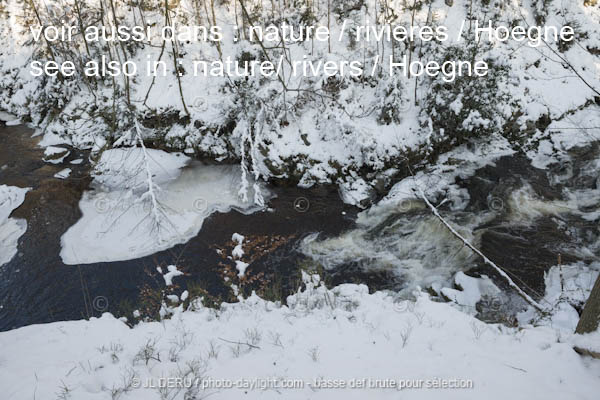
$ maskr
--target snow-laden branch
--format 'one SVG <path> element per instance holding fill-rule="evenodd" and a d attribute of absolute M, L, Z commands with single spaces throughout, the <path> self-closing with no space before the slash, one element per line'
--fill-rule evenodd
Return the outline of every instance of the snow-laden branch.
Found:
<path fill-rule="evenodd" d="M 148 191 L 142 195 L 141 200 L 144 200 L 149 197 L 152 205 L 151 214 L 152 214 L 155 226 L 160 226 L 161 220 L 160 222 L 159 206 L 155 191 L 155 189 L 159 189 L 154 183 L 152 177 L 152 172 L 150 169 L 148 160 L 149 159 L 143 139 L 141 134 L 141 130 L 138 122 L 136 118 L 135 123 L 135 130 L 136 136 L 142 150 L 143 155 L 144 159 L 144 165 L 146 176 L 147 181 Z"/>
<path fill-rule="evenodd" d="M 250 125 L 250 122 L 244 121 L 241 125 L 241 141 L 240 145 L 241 161 L 240 165 L 241 169 L 241 185 L 238 194 L 244 203 L 249 202 L 248 195 L 249 187 L 248 174 L 252 174 L 253 180 L 254 204 L 264 208 L 265 202 L 259 183 L 260 175 L 257 159 L 257 147 L 256 145 L 257 139 L 252 137 L 251 129 L 255 129 L 258 123 L 262 124 L 264 119 L 264 111 L 262 107 L 256 117 L 256 121 L 252 123 L 254 126 Z M 246 165 L 248 156 L 250 158 L 251 172 Z M 248 152 L 246 150 L 246 145 L 250 146 Z"/>
<path fill-rule="evenodd" d="M 142 129 L 137 119 L 134 122 L 134 129 L 132 133 L 135 135 L 135 139 L 139 144 L 143 157 L 143 170 L 146 176 L 147 191 L 141 195 L 140 202 L 149 201 L 151 206 L 150 213 L 152 220 L 152 228 L 157 230 L 159 233 L 159 240 L 163 240 L 160 236 L 160 229 L 166 222 L 174 228 L 175 228 L 161 208 L 161 205 L 158 199 L 158 193 L 162 190 L 154 181 L 152 172 L 149 161 L 151 158 L 147 151 L 142 135 Z"/>
<path fill-rule="evenodd" d="M 548 311 L 520 288 L 507 274 L 504 270 L 488 258 L 465 238 L 456 231 L 440 214 L 437 208 L 429 201 L 421 188 L 417 184 L 416 186 L 418 193 L 421 198 L 431 210 L 434 215 L 442 222 L 451 233 L 459 239 L 469 248 L 483 259 L 485 263 L 489 265 L 497 271 L 502 277 L 506 279 L 510 286 L 515 289 L 520 296 L 528 303 L 540 312 L 546 312 Z"/>

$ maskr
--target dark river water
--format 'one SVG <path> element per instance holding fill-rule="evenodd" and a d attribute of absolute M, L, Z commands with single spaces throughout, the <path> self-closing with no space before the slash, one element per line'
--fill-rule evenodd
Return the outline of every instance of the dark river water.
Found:
<path fill-rule="evenodd" d="M 24 203 L 12 213 L 11 217 L 27 219 L 27 231 L 19 240 L 18 255 L 0 269 L 0 330 L 7 330 L 26 325 L 61 320 L 78 319 L 101 315 L 105 310 L 118 316 L 125 314 L 138 304 L 142 288 L 160 288 L 162 279 L 156 272 L 156 267 L 175 264 L 187 274 L 176 282 L 183 288 L 191 284 L 200 284 L 210 292 L 218 293 L 223 290 L 219 264 L 222 260 L 215 250 L 230 241 L 233 231 L 249 237 L 276 236 L 283 238 L 281 246 L 262 253 L 252 265 L 254 272 L 263 271 L 282 296 L 296 289 L 298 266 L 305 258 L 296 249 L 298 241 L 308 234 L 320 231 L 323 235 L 333 235 L 351 227 L 358 210 L 342 203 L 335 187 L 320 187 L 308 190 L 285 187 L 269 187 L 276 196 L 268 204 L 274 211 L 245 215 L 235 211 L 212 214 L 204 223 L 201 232 L 187 243 L 149 256 L 127 261 L 89 264 L 77 266 L 63 264 L 59 254 L 61 249 L 60 238 L 81 216 L 78 204 L 82 194 L 90 185 L 88 154 L 70 148 L 71 153 L 59 166 L 43 162 L 43 149 L 37 146 L 38 139 L 31 137 L 32 131 L 24 126 L 0 127 L 0 166 L 6 166 L 0 173 L 0 184 L 33 188 L 27 193 Z M 73 169 L 71 175 L 64 180 L 54 178 L 54 174 L 66 167 Z M 70 161 L 81 158 L 87 161 L 79 165 L 71 165 Z"/>

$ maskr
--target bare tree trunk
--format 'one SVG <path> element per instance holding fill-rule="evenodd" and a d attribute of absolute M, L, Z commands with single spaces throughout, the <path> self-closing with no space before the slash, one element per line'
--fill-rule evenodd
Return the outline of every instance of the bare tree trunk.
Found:
<path fill-rule="evenodd" d="M 213 26 L 217 26 L 216 16 L 215 11 L 214 4 L 214 0 L 211 0 L 211 8 L 212 20 L 212 24 Z M 221 48 L 220 43 L 219 41 L 215 41 L 216 45 L 219 55 L 219 58 L 222 59 L 222 52 Z"/>
<path fill-rule="evenodd" d="M 253 22 L 251 17 L 247 10 L 245 5 L 244 0 L 239 0 L 242 12 L 242 17 L 247 19 L 249 24 L 253 26 Z M 263 53 L 268 61 L 272 63 L 271 58 L 266 48 L 261 40 L 257 40 L 261 48 Z M 284 96 L 288 89 L 286 84 L 284 80 L 278 72 L 277 77 L 281 84 L 284 90 Z M 285 47 L 284 50 L 285 52 Z"/>
<path fill-rule="evenodd" d="M 599 275 L 587 301 L 576 329 L 576 333 L 581 334 L 594 332 L 594 331 L 598 330 L 600 322 L 600 275 Z"/>
<path fill-rule="evenodd" d="M 91 55 L 85 33 L 85 28 L 83 24 L 83 19 L 82 17 L 80 5 L 78 0 L 75 0 L 75 7 L 78 17 L 78 22 L 79 26 L 85 46 L 88 57 L 91 57 Z"/>
<path fill-rule="evenodd" d="M 126 95 L 128 104 L 131 104 L 130 93 L 130 81 L 129 76 L 125 75 L 124 78 Z M 108 0 L 111 8 L 113 19 L 114 26 L 113 29 L 117 29 L 119 25 L 116 15 L 114 4 L 114 0 Z M 123 42 L 119 40 L 119 44 L 124 58 L 124 64 L 128 61 L 127 53 Z M 118 50 L 117 53 L 118 55 Z"/>
<path fill-rule="evenodd" d="M 414 48 L 414 41 L 411 36 L 411 38 L 409 42 L 409 49 L 408 47 L 409 54 L 408 65 L 411 65 Z M 414 25 L 416 10 L 416 4 L 413 2 L 411 13 L 411 27 L 415 26 Z M 410 68 L 407 68 L 407 76 L 409 80 L 411 77 L 411 72 Z"/>
<path fill-rule="evenodd" d="M 182 87 L 180 71 L 180 66 L 178 62 L 177 40 L 175 36 L 175 32 L 173 32 L 171 39 L 172 50 L 173 62 L 175 74 L 177 80 L 179 92 L 181 100 L 182 106 L 186 115 L 190 116 L 189 110 L 186 105 Z M 169 12 L 169 4 L 168 0 L 165 0 L 165 25 L 169 26 L 171 22 Z"/>
<path fill-rule="evenodd" d="M 147 101 L 149 97 L 151 91 L 155 83 L 156 79 L 156 74 L 154 74 L 151 83 L 148 88 L 143 102 L 143 105 L 147 107 Z M 160 62 L 163 56 L 165 49 L 166 45 L 166 41 L 162 41 L 161 49 L 157 62 Z"/>
<path fill-rule="evenodd" d="M 42 29 L 42 34 L 43 34 L 45 27 L 45 26 L 42 21 L 37 8 L 33 0 L 29 0 L 31 6 Z M 51 43 L 47 40 L 45 35 L 43 35 L 47 45 L 49 54 L 52 60 L 56 62 L 56 60 Z M 59 79 L 62 80 L 62 75 L 58 74 Z"/>

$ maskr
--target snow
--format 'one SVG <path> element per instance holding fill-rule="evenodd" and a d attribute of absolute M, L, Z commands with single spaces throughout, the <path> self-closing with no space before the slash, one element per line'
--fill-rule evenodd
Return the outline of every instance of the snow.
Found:
<path fill-rule="evenodd" d="M 103 152 L 101 157 L 96 167 L 93 172 L 94 179 L 94 183 L 104 189 L 135 189 L 145 184 L 147 179 L 143 170 L 144 155 L 142 149 L 138 148 L 116 148 Z M 179 153 L 169 153 L 159 150 L 150 149 L 146 150 L 149 156 L 149 167 L 152 172 L 154 182 L 159 185 L 165 184 L 177 178 L 181 173 L 181 168 L 185 167 L 190 161 L 190 158 Z"/>
<path fill-rule="evenodd" d="M 27 231 L 27 222 L 22 219 L 9 218 L 10 214 L 23 203 L 26 193 L 31 189 L 4 185 L 0 185 L 0 267 L 10 261 L 17 253 L 18 240 Z"/>
<path fill-rule="evenodd" d="M 234 233 L 232 236 L 232 241 L 234 241 L 241 245 L 243 242 L 245 238 L 244 236 L 238 233 Z"/>
<path fill-rule="evenodd" d="M 237 244 L 232 251 L 232 257 L 234 258 L 238 258 L 238 259 L 243 257 L 244 253 L 243 247 L 242 247 L 244 239 L 244 236 L 241 235 L 235 232 L 232 236 L 232 241 L 237 242 Z"/>
<path fill-rule="evenodd" d="M 206 43 L 181 43 L 181 67 L 188 72 L 181 77 L 181 88 L 189 114 L 189 123 L 175 123 L 154 133 L 164 146 L 191 154 L 202 154 L 219 161 L 227 159 L 245 160 L 255 178 L 295 178 L 303 188 L 325 181 L 339 185 L 344 201 L 361 206 L 370 200 L 370 194 L 379 176 L 393 170 L 400 156 L 434 149 L 432 138 L 445 138 L 450 133 L 432 127 L 430 113 L 425 108 L 429 100 L 436 98 L 430 89 L 435 80 L 386 76 L 387 71 L 368 82 L 346 79 L 336 88 L 335 101 L 322 101 L 330 96 L 323 78 L 294 77 L 283 67 L 287 86 L 301 90 L 284 92 L 278 79 L 245 79 L 251 105 L 248 110 L 240 108 L 238 91 L 230 89 L 242 81 L 220 78 L 198 79 L 191 74 L 193 61 L 200 59 L 209 61 L 224 57 L 236 58 L 244 51 L 255 55 L 261 52 L 259 44 L 225 39 L 219 47 Z M 497 103 L 477 98 L 478 93 L 457 93 L 448 97 L 445 106 L 456 118 L 467 106 L 470 97 L 480 104 L 493 104 L 495 110 L 518 129 L 518 139 L 512 143 L 521 146 L 538 166 L 558 161 L 567 147 L 593 142 L 599 114 L 594 99 L 595 93 L 577 75 L 596 87 L 600 64 L 591 49 L 599 48 L 598 5 L 584 6 L 583 1 L 544 2 L 543 8 L 537 7 L 541 2 L 502 2 L 502 6 L 464 0 L 455 0 L 451 7 L 437 0 L 413 13 L 407 12 L 403 1 L 386 4 L 398 24 L 409 24 L 412 16 L 416 25 L 437 24 L 448 27 L 449 41 L 416 42 L 414 56 L 438 62 L 451 45 L 464 49 L 472 38 L 456 42 L 462 21 L 471 13 L 481 21 L 492 19 L 495 26 L 534 25 L 537 12 L 545 15 L 546 25 L 559 27 L 571 22 L 578 32 L 577 43 L 556 54 L 555 45 L 534 47 L 512 40 L 505 42 L 483 40 L 476 58 L 488 58 L 507 68 L 506 76 L 498 76 Z M 35 125 L 44 127 L 43 145 L 68 144 L 97 151 L 126 133 L 134 117 L 160 115 L 165 109 L 185 115 L 174 71 L 169 64 L 167 76 L 156 79 L 147 100 L 145 96 L 153 80 L 143 73 L 131 81 L 131 105 L 117 104 L 117 131 L 96 115 L 113 109 L 100 99 L 112 97 L 112 87 L 99 83 L 94 96 L 84 89 L 58 90 L 29 76 L 27 65 L 35 52 L 30 33 L 18 17 L 20 4 L 12 0 L 5 5 L 9 13 L 0 23 L 3 53 L 0 58 L 0 66 L 4 76 L 0 85 L 5 94 L 0 107 L 18 117 L 30 117 Z M 390 53 L 390 44 L 376 41 L 355 44 L 344 38 L 331 43 L 307 42 L 289 44 L 286 55 L 293 61 L 304 59 L 362 60 L 378 53 L 383 58 Z M 328 18 L 325 0 L 311 2 L 317 25 L 329 22 L 334 36 L 339 33 L 345 20 L 352 23 L 383 23 L 383 15 L 375 13 L 376 7 L 346 8 L 342 2 L 333 8 L 333 18 Z M 231 37 L 240 12 L 229 4 L 216 4 L 214 11 L 225 38 Z M 273 22 L 273 15 L 283 14 L 283 20 L 309 10 L 284 6 L 271 10 L 270 2 L 262 2 L 255 19 Z M 141 67 L 147 60 L 159 58 L 160 43 L 154 35 L 149 44 L 127 56 Z M 489 126 L 496 121 L 480 112 L 472 110 L 458 122 L 468 132 L 479 126 Z M 61 104 L 61 118 L 44 119 L 37 99 L 43 94 Z M 174 22 L 188 24 L 196 3 L 183 0 L 172 5 Z M 145 18 L 151 26 L 161 26 L 163 18 L 161 8 L 144 10 Z M 125 25 L 134 25 L 136 14 L 117 4 L 117 13 Z M 388 123 L 379 121 L 384 103 L 398 112 L 398 119 Z M 545 130 L 535 125 L 546 115 L 553 120 Z M 93 57 L 106 51 L 98 45 L 91 44 Z M 223 135 L 223 129 L 230 123 L 236 125 L 232 132 Z M 576 75 L 558 56 L 572 63 Z M 249 127 L 260 133 L 248 139 Z M 304 97 L 313 90 L 320 95 Z M 364 170 L 376 172 L 365 177 Z"/>
<path fill-rule="evenodd" d="M 491 165 L 500 157 L 510 155 L 515 153 L 508 142 L 502 137 L 495 137 L 488 141 L 476 141 L 471 151 L 467 146 L 460 146 L 453 150 L 441 155 L 437 163 L 430 166 L 426 169 L 404 179 L 394 185 L 389 192 L 379 203 L 362 213 L 359 220 L 367 220 L 371 218 L 384 218 L 385 211 L 389 209 L 397 209 L 401 203 L 420 198 L 418 194 L 420 190 L 432 201 L 447 199 L 452 202 L 452 209 L 460 210 L 468 204 L 468 193 L 461 193 L 462 190 L 454 183 L 457 177 L 465 179 L 473 175 L 475 171 L 486 166 Z"/>
<path fill-rule="evenodd" d="M 182 301 L 186 301 L 187 300 L 189 296 L 189 292 L 186 290 L 183 291 L 180 297 L 181 302 Z"/>
<path fill-rule="evenodd" d="M 460 240 L 475 253 L 479 255 L 487 265 L 491 266 L 513 289 L 531 305 L 540 311 L 548 311 L 545 307 L 539 304 L 518 286 L 506 272 L 506 271 L 499 267 L 479 250 L 475 247 L 442 217 L 437 209 L 429 200 L 424 193 L 422 189 L 419 188 L 419 192 L 421 197 L 434 214 L 452 233 L 456 237 Z"/>
<path fill-rule="evenodd" d="M 244 159 L 260 177 L 295 178 L 303 187 L 322 182 L 338 184 L 346 201 L 352 204 L 364 204 L 377 177 L 357 176 L 362 169 L 382 173 L 393 169 L 400 155 L 432 148 L 432 137 L 445 137 L 448 133 L 432 127 L 425 106 L 432 96 L 431 85 L 434 80 L 387 76 L 385 72 L 369 82 L 346 80 L 338 87 L 333 102 L 305 95 L 313 91 L 328 98 L 325 78 L 293 77 L 283 68 L 288 87 L 303 89 L 284 93 L 278 79 L 245 79 L 251 105 L 247 111 L 240 108 L 238 91 L 230 89 L 241 81 L 222 78 L 198 79 L 189 73 L 195 60 L 215 60 L 221 57 L 213 44 L 181 42 L 181 67 L 188 72 L 181 77 L 181 86 L 189 114 L 190 124 L 175 123 L 155 134 L 165 146 L 191 154 L 205 154 L 216 160 Z M 559 27 L 572 22 L 578 32 L 577 44 L 555 55 L 550 46 L 531 47 L 517 41 L 481 43 L 477 59 L 489 58 L 506 67 L 507 75 L 498 79 L 496 111 L 506 119 L 516 116 L 514 124 L 519 130 L 517 144 L 541 165 L 557 158 L 555 153 L 575 142 L 589 142 L 598 117 L 593 92 L 558 56 L 569 60 L 579 75 L 592 85 L 596 85 L 600 62 L 590 49 L 598 48 L 600 33 L 598 27 L 598 6 L 584 6 L 582 1 L 544 2 L 544 8 L 533 12 L 533 2 L 503 2 L 502 7 L 492 4 L 455 0 L 452 8 L 438 0 L 412 14 L 404 9 L 403 2 L 392 2 L 386 6 L 395 17 L 395 24 L 408 24 L 414 15 L 416 25 L 437 24 L 448 27 L 449 40 L 445 42 L 416 43 L 414 56 L 438 62 L 450 46 L 466 47 L 472 40 L 455 41 L 462 22 L 471 13 L 480 20 L 491 18 L 495 25 L 536 25 L 535 17 L 539 11 L 546 16 L 546 25 Z M 148 97 L 144 99 L 153 79 L 142 74 L 131 81 L 131 105 L 117 104 L 119 130 L 112 129 L 97 115 L 112 108 L 100 99 L 112 97 L 112 87 L 99 83 L 94 96 L 84 89 L 57 91 L 50 83 L 37 81 L 27 73 L 27 65 L 35 51 L 29 32 L 18 17 L 20 4 L 12 0 L 7 2 L 8 15 L 1 20 L 3 53 L 0 58 L 3 77 L 1 86 L 6 94 L 0 106 L 18 117 L 30 117 L 35 125 L 44 127 L 44 145 L 65 143 L 98 151 L 125 133 L 132 120 L 149 112 L 151 117 L 167 110 L 185 114 L 174 72 L 169 65 L 167 76 L 156 79 Z M 301 59 L 362 60 L 376 54 L 389 56 L 390 44 L 374 41 L 357 45 L 344 38 L 331 44 L 307 42 L 290 44 L 286 53 L 292 62 Z M 347 8 L 335 6 L 330 24 L 334 36 L 339 33 L 346 18 L 354 24 L 379 21 L 383 22 L 381 13 L 375 16 L 375 7 Z M 215 16 L 229 39 L 240 14 L 229 4 L 216 4 Z M 254 55 L 262 52 L 257 44 L 224 40 L 219 47 L 223 57 L 238 57 L 244 50 Z M 270 11 L 271 3 L 263 2 L 257 11 L 256 20 L 272 22 L 273 15 L 284 14 L 283 20 L 308 10 L 282 7 Z M 158 59 L 161 44 L 154 35 L 150 44 L 128 55 L 130 60 L 141 66 L 149 59 Z M 45 119 L 37 100 L 43 93 L 62 105 L 60 118 Z M 460 123 L 466 131 L 493 123 L 493 118 L 472 110 Z M 457 118 L 471 96 L 478 102 L 477 93 L 457 93 L 444 104 Z M 190 23 L 189 12 L 198 4 L 185 1 L 173 3 L 174 23 Z M 379 121 L 383 104 L 391 105 L 400 115 L 390 124 Z M 314 3 L 316 25 L 327 23 L 326 3 L 322 0 Z M 153 26 L 162 24 L 162 9 L 144 9 L 146 21 Z M 123 25 L 133 26 L 136 14 L 116 4 Z M 546 115 L 553 120 L 545 130 L 535 126 Z M 104 52 L 100 45 L 91 44 L 93 57 Z M 232 121 L 236 127 L 232 132 L 224 135 L 222 129 Z M 250 126 L 260 133 L 248 141 L 247 133 Z M 339 15 L 341 9 L 347 10 L 343 17 Z"/>
<path fill-rule="evenodd" d="M 238 259 L 243 257 L 244 253 L 243 247 L 243 243 L 245 238 L 244 236 L 237 233 L 232 234 L 232 241 L 237 242 L 237 244 L 232 251 L 231 255 L 232 259 L 237 259 L 235 260 L 236 268 L 238 271 L 238 277 L 243 278 L 245 274 L 246 270 L 249 265 L 249 263 L 244 262 Z"/>
<path fill-rule="evenodd" d="M 564 334 L 570 334 L 574 332 L 579 320 L 579 314 L 575 307 L 582 307 L 588 299 L 600 271 L 600 263 L 596 262 L 587 265 L 580 263 L 553 266 L 545 275 L 545 294 L 541 302 L 548 308 L 552 308 L 552 313 L 540 320 L 530 309 L 517 315 L 521 324 L 533 323 L 541 323 L 548 325 Z"/>
<path fill-rule="evenodd" d="M 600 330 L 598 331 L 580 335 L 575 335 L 573 339 L 573 344 L 580 348 L 588 350 L 600 354 Z"/>
<path fill-rule="evenodd" d="M 543 169 L 554 163 L 566 162 L 569 158 L 567 152 L 575 147 L 583 147 L 590 143 L 600 140 L 600 136 L 597 129 L 600 125 L 600 113 L 596 112 L 586 112 L 586 110 L 576 110 L 564 117 L 564 120 L 558 121 L 554 121 L 549 125 L 547 131 L 551 134 L 537 134 L 530 140 L 541 140 L 536 150 L 531 150 L 526 154 L 532 159 L 532 163 L 535 167 Z"/>
<path fill-rule="evenodd" d="M 61 255 L 64 262 L 70 265 L 133 259 L 161 251 L 186 242 L 198 234 L 205 219 L 215 212 L 226 212 L 232 209 L 248 214 L 261 208 L 250 202 L 243 202 L 238 195 L 240 176 L 239 168 L 228 166 L 213 166 L 190 162 L 189 158 L 179 153 L 167 153 L 163 151 L 148 149 L 149 166 L 154 184 L 160 188 L 156 195 L 159 202 L 159 211 L 163 224 L 157 227 L 152 225 L 152 204 L 144 194 L 147 190 L 147 176 L 144 168 L 142 149 L 111 149 L 104 152 L 94 174 L 93 191 L 84 192 L 79 205 L 83 217 L 65 233 L 61 239 L 62 246 Z M 262 188 L 266 199 L 269 194 Z"/>
<path fill-rule="evenodd" d="M 370 194 L 371 188 L 364 179 L 354 176 L 352 180 L 348 182 L 343 182 L 339 184 L 340 194 L 341 199 L 347 204 L 348 204 L 363 208 L 362 202 L 370 198 Z"/>
<path fill-rule="evenodd" d="M 178 303 L 180 299 L 179 300 L 179 296 L 175 295 L 166 295 L 167 299 L 172 303 Z"/>
<path fill-rule="evenodd" d="M 5 125 L 8 126 L 17 126 L 22 124 L 22 121 L 19 119 L 15 119 L 13 120 L 9 120 L 5 122 Z"/>
<path fill-rule="evenodd" d="M 70 168 L 66 168 L 58 172 L 53 176 L 56 178 L 61 179 L 65 179 L 69 177 L 72 171 Z"/>
<path fill-rule="evenodd" d="M 589 335 L 582 337 L 560 336 L 553 328 L 529 326 L 517 329 L 483 323 L 447 304 L 434 302 L 422 293 L 400 309 L 393 296 L 382 292 L 370 294 L 364 285 L 342 285 L 327 291 L 317 280 L 305 280 L 306 289 L 288 299 L 289 306 L 281 306 L 253 296 L 238 303 L 222 305 L 220 310 L 207 309 L 196 301 L 185 313 L 179 305 L 170 318 L 159 322 L 143 322 L 132 328 L 109 314 L 86 321 L 57 322 L 0 333 L 3 372 L 0 376 L 0 385 L 8 399 L 49 398 L 67 390 L 71 398 L 81 400 L 111 397 L 111 392 L 130 400 L 191 399 L 197 382 L 197 398 L 229 399 L 244 397 L 250 399 L 398 399 L 400 392 L 403 399 L 529 399 L 536 398 L 593 400 L 600 389 L 600 361 L 581 357 L 573 349 L 573 343 L 598 339 Z M 465 388 L 447 389 L 427 387 L 442 384 L 442 379 Z M 317 385 L 333 384 L 333 380 L 346 388 L 326 389 Z M 399 389 L 390 385 L 417 386 Z M 297 388 L 282 388 L 285 383 Z"/>
<path fill-rule="evenodd" d="M 238 277 L 240 278 L 244 277 L 245 273 L 246 270 L 249 265 L 249 264 L 239 260 L 235 260 L 236 268 L 239 272 L 238 273 Z"/>
<path fill-rule="evenodd" d="M 61 164 L 63 161 L 70 153 L 68 149 L 61 147 L 49 146 L 45 148 L 44 154 L 45 156 L 44 161 L 49 163 L 56 164 Z"/>
<path fill-rule="evenodd" d="M 184 275 L 183 272 L 179 271 L 175 265 L 170 265 L 167 267 L 168 271 L 167 273 L 163 275 L 163 278 L 167 287 L 173 285 L 172 281 L 174 277 L 180 276 Z"/>
<path fill-rule="evenodd" d="M 519 138 L 509 141 L 499 132 L 452 149 L 432 164 L 399 181 L 381 201 L 358 216 L 358 228 L 319 242 L 316 234 L 304 240 L 303 251 L 329 269 L 349 261 L 374 268 L 390 268 L 411 284 L 399 294 L 370 293 L 365 285 L 342 285 L 327 291 L 315 276 L 303 275 L 306 289 L 289 298 L 286 307 L 253 296 L 213 311 L 185 292 L 166 296 L 177 307 L 162 306 L 160 322 L 142 322 L 133 328 L 109 314 L 86 321 L 58 322 L 0 333 L 0 387 L 9 399 L 53 398 L 94 399 L 100 398 L 192 400 L 194 391 L 144 387 L 168 378 L 197 377 L 189 368 L 199 362 L 209 383 L 226 379 L 301 379 L 302 389 L 209 388 L 201 393 L 216 399 L 246 398 L 327 399 L 399 398 L 398 390 L 318 389 L 305 383 L 332 378 L 347 383 L 370 379 L 471 379 L 473 389 L 403 389 L 402 398 L 518 399 L 596 399 L 600 388 L 600 361 L 579 357 L 573 345 L 599 351 L 600 334 L 572 335 L 582 306 L 600 270 L 598 263 L 555 266 L 545 275 L 546 293 L 540 303 L 550 314 L 541 318 L 532 308 L 519 315 L 520 328 L 484 324 L 470 315 L 477 302 L 500 291 L 485 276 L 478 280 L 455 270 L 471 265 L 475 256 L 465 247 L 457 252 L 456 237 L 468 245 L 478 240 L 472 226 L 482 226 L 487 216 L 463 216 L 460 225 L 439 220 L 436 207 L 443 203 L 455 213 L 465 209 L 470 194 L 455 183 L 519 147 L 539 169 L 559 163 L 569 166 L 571 150 L 597 141 L 600 119 L 594 93 L 559 57 L 569 60 L 578 74 L 596 87 L 600 65 L 594 51 L 600 42 L 600 5 L 584 6 L 582 1 L 508 1 L 500 7 L 464 0 L 455 0 L 452 8 L 437 0 L 413 13 L 418 26 L 431 19 L 449 27 L 449 36 L 454 37 L 473 4 L 474 17 L 494 18 L 495 24 L 534 23 L 537 11 L 545 11 L 547 25 L 575 24 L 581 33 L 577 44 L 558 54 L 548 46 L 533 48 L 515 42 L 482 44 L 478 57 L 490 57 L 507 67 L 507 77 L 498 81 L 497 102 L 479 99 L 476 93 L 457 93 L 442 105 L 458 117 L 471 101 L 490 106 L 514 126 Z M 59 165 L 70 153 L 58 144 L 91 149 L 95 165 L 93 186 L 79 202 L 83 217 L 61 237 L 63 262 L 73 264 L 132 259 L 164 250 L 195 237 L 210 214 L 235 209 L 247 213 L 260 209 L 266 194 L 257 183 L 264 178 L 296 179 L 303 188 L 325 181 L 338 185 L 343 202 L 362 207 L 373 198 L 373 189 L 378 179 L 395 181 L 405 154 L 435 153 L 434 140 L 447 138 L 452 132 L 433 128 L 432 116 L 423 107 L 444 98 L 431 92 L 430 80 L 376 78 L 370 82 L 342 80 L 330 103 L 325 80 L 287 77 L 289 87 L 303 89 L 284 93 L 278 81 L 201 79 L 184 74 L 181 89 L 190 109 L 188 126 L 176 123 L 140 138 L 142 149 L 105 148 L 127 144 L 132 118 L 160 115 L 166 110 L 185 115 L 173 71 L 157 81 L 146 103 L 143 97 L 150 85 L 149 77 L 132 79 L 132 104 L 116 103 L 116 129 L 96 116 L 112 112 L 100 99 L 113 97 L 112 87 L 97 81 L 95 96 L 84 90 L 56 92 L 28 75 L 26 66 L 36 51 L 22 22 L 22 4 L 7 0 L 0 22 L 0 108 L 0 118 L 12 125 L 30 120 L 44 131 L 45 160 Z M 527 223 L 542 215 L 558 216 L 566 209 L 592 223 L 600 218 L 596 205 L 600 188 L 564 191 L 562 200 L 541 201 L 527 184 L 508 198 L 509 220 Z M 23 201 L 27 189 L 0 186 L 0 266 L 13 258 L 27 222 L 8 217 Z M 384 43 L 334 43 L 331 53 L 322 42 L 310 50 L 310 58 L 362 59 Z M 186 155 L 144 148 L 142 139 L 157 140 L 162 146 L 219 160 L 243 160 L 242 168 L 193 164 Z M 181 43 L 183 70 L 191 71 L 191 60 L 220 58 L 214 45 Z M 457 126 L 467 132 L 499 122 L 472 109 Z M 216 18 L 229 34 L 238 17 L 235 6 L 216 4 Z M 240 278 L 246 275 L 242 235 L 234 234 L 231 240 L 237 243 L 231 254 Z M 257 44 L 222 42 L 222 55 L 257 54 Z M 160 47 L 155 39 L 131 56 L 138 65 L 159 54 Z M 184 0 L 173 6 L 173 20 L 183 22 L 196 3 Z M 452 301 L 443 305 L 412 289 L 430 286 Z M 403 2 L 390 2 L 396 24 L 408 24 L 412 14 L 401 9 Z M 378 121 L 382 104 L 388 101 L 400 117 L 389 124 Z M 270 2 L 263 2 L 257 19 L 277 13 L 284 19 L 297 16 L 290 9 L 268 10 Z M 439 58 L 447 44 L 437 43 L 424 47 L 417 43 L 418 54 Z M 308 53 L 308 42 L 290 45 L 286 53 L 292 61 Z M 353 23 L 375 17 L 371 6 L 348 12 Z M 39 108 L 40 94 L 60 104 L 60 115 Z M 369 231 L 392 216 L 397 217 L 376 240 L 369 239 Z M 424 208 L 423 201 L 435 213 L 408 220 L 402 214 Z M 162 275 L 166 286 L 183 273 L 173 264 Z M 161 11 L 145 10 L 148 24 L 162 25 Z M 117 4 L 117 13 L 126 25 L 137 15 Z M 240 107 L 240 93 L 230 89 L 238 85 L 247 87 L 247 106 Z M 336 2 L 331 29 L 336 36 L 341 23 Z M 317 23 L 325 22 L 324 1 L 317 2 Z M 597 175 L 599 163 L 584 171 L 589 176 Z M 326 96 L 317 100 L 306 95 L 313 90 Z M 58 178 L 69 176 L 69 168 L 57 173 Z M 191 300 L 190 310 L 183 311 L 185 300 Z M 552 120 L 546 128 L 541 121 L 548 116 Z"/>
<path fill-rule="evenodd" d="M 358 215 L 357 227 L 334 237 L 320 240 L 317 234 L 309 236 L 302 242 L 301 251 L 326 268 L 330 270 L 348 263 L 356 263 L 366 271 L 391 271 L 407 286 L 401 290 L 406 293 L 417 287 L 427 288 L 436 285 L 448 286 L 457 271 L 473 265 L 476 256 L 466 247 L 460 248 L 457 239 L 440 220 L 429 212 L 425 215 L 417 214 L 426 207 L 418 194 L 421 189 L 431 201 L 439 205 L 443 202 L 452 211 L 462 211 L 470 202 L 469 192 L 456 183 L 457 178 L 466 179 L 474 175 L 479 168 L 494 164 L 499 157 L 510 155 L 515 152 L 504 138 L 496 137 L 491 142 L 477 141 L 472 150 L 464 145 L 440 156 L 439 162 L 396 183 L 383 199 Z M 476 243 L 477 238 L 473 228 L 484 224 L 489 217 L 481 213 L 468 213 L 454 226 L 464 238 Z"/>
<path fill-rule="evenodd" d="M 12 121 L 18 118 L 16 116 L 6 112 L 0 110 L 0 121 L 5 121 L 3 122 Z"/>
<path fill-rule="evenodd" d="M 442 288 L 441 293 L 456 304 L 469 307 L 474 310 L 476 305 L 481 299 L 483 295 L 494 297 L 499 295 L 500 291 L 487 276 L 480 278 L 475 278 L 467 276 L 461 270 L 454 276 L 455 283 L 460 290 L 448 288 Z"/>

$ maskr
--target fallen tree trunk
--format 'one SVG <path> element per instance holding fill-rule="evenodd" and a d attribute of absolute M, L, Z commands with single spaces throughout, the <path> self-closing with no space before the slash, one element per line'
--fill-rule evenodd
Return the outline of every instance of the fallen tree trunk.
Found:
<path fill-rule="evenodd" d="M 549 311 L 546 309 L 527 294 L 509 277 L 505 271 L 489 259 L 479 250 L 457 232 L 439 213 L 437 209 L 427 198 L 424 192 L 417 186 L 420 196 L 433 213 L 445 226 L 451 233 L 463 242 L 466 246 L 483 259 L 485 263 L 489 265 L 494 269 L 507 281 L 510 286 L 516 290 L 517 294 L 525 300 L 529 304 L 541 313 Z"/>

